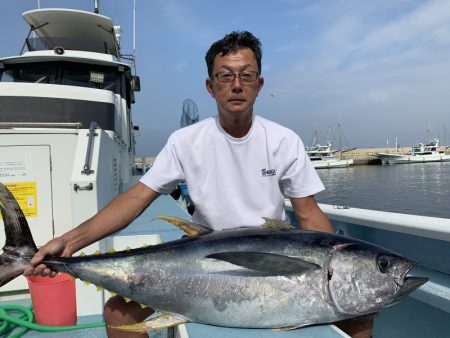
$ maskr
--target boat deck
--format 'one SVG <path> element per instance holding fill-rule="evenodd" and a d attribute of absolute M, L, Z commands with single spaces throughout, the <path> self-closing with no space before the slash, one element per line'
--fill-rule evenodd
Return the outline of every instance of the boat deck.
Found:
<path fill-rule="evenodd" d="M 232 337 L 249 338 L 320 338 L 328 338 L 349 337 L 334 326 L 330 325 L 313 326 L 289 331 L 275 331 L 264 329 L 237 329 L 220 327 L 191 323 L 181 326 L 175 336 L 183 338 L 189 337 L 202 338 L 216 337 L 214 338 L 228 338 Z M 115 234 L 115 236 L 125 236 L 149 234 L 159 234 L 162 241 L 170 241 L 180 238 L 184 233 L 174 226 L 163 221 L 155 219 L 157 216 L 168 215 L 188 219 L 191 217 L 170 197 L 166 196 L 162 196 L 155 201 L 151 207 L 147 210 L 127 228 Z M 105 328 L 95 328 L 93 329 L 84 329 L 73 331 L 57 332 L 49 333 L 34 331 L 30 331 L 23 336 L 27 338 L 41 337 L 56 338 L 84 338 L 89 337 L 102 338 L 106 338 Z M 83 316 L 78 318 L 78 323 L 90 323 L 102 321 L 101 315 L 95 315 L 93 316 Z M 151 337 L 159 337 L 163 338 L 167 337 L 167 332 L 156 332 L 151 334 Z M 30 300 L 20 301 L 9 301 L 8 304 L 30 304 Z M 137 243 L 137 245 L 142 245 L 142 243 Z"/>

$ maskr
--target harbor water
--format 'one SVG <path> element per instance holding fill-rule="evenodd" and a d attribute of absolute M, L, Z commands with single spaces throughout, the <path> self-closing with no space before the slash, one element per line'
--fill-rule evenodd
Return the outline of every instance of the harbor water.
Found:
<path fill-rule="evenodd" d="M 327 169 L 317 170 L 326 190 L 316 195 L 317 202 L 321 203 L 367 209 L 446 218 L 450 218 L 450 162 L 442 163 L 425 163 L 390 165 L 363 165 L 344 168 Z"/>

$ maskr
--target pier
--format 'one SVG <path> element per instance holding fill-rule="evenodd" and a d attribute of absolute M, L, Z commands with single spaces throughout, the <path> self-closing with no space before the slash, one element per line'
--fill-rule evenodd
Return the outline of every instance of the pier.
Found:
<path fill-rule="evenodd" d="M 397 148 L 393 147 L 391 148 L 384 147 L 380 148 L 357 148 L 349 151 L 341 152 L 339 151 L 335 153 L 337 158 L 348 159 L 354 159 L 354 165 L 376 165 L 381 164 L 381 160 L 378 159 L 371 155 L 379 153 L 388 153 L 393 154 L 399 152 L 405 154 L 410 153 L 413 147 L 403 147 Z M 145 156 L 143 157 L 135 157 L 135 166 L 137 170 L 148 170 L 152 165 L 156 157 L 150 156 Z M 448 153 L 449 150 L 444 146 L 441 146 L 439 151 Z"/>

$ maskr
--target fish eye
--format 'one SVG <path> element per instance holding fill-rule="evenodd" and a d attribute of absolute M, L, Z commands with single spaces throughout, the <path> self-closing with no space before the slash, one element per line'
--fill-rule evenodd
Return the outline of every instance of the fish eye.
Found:
<path fill-rule="evenodd" d="M 391 263 L 391 258 L 387 256 L 379 256 L 377 260 L 377 265 L 380 272 L 384 273 L 390 267 Z"/>

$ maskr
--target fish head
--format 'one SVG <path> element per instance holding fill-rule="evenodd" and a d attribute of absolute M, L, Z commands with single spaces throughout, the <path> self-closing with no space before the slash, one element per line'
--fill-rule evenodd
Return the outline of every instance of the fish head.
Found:
<path fill-rule="evenodd" d="M 328 283 L 329 293 L 334 304 L 339 312 L 355 316 L 375 312 L 381 309 L 395 304 L 428 280 L 427 278 L 406 276 L 416 263 L 399 255 L 379 247 L 364 243 L 346 245 L 332 251 L 328 273 Z"/>

